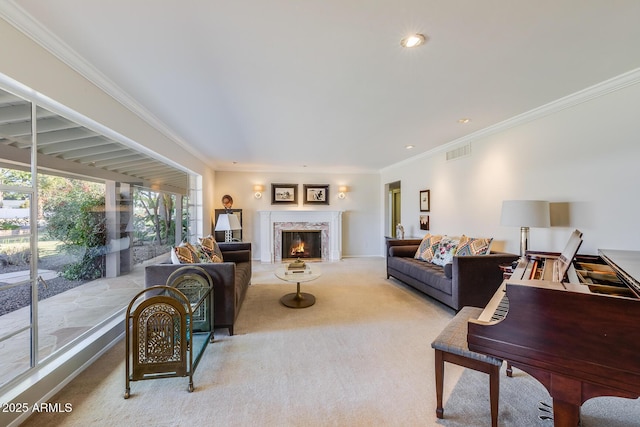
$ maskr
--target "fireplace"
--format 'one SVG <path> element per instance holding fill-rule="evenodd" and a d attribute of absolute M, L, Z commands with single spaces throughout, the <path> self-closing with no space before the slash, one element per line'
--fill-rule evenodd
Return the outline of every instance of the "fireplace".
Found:
<path fill-rule="evenodd" d="M 282 230 L 282 253 L 281 257 L 283 261 L 300 258 L 303 259 L 322 259 L 322 238 L 320 230 Z"/>
<path fill-rule="evenodd" d="M 316 257 L 323 261 L 339 261 L 342 257 L 342 211 L 300 210 L 283 210 L 279 211 L 259 211 L 260 217 L 260 233 L 259 246 L 260 260 L 265 263 L 282 262 L 283 258 L 288 259 L 294 258 L 289 255 L 283 255 L 283 249 L 288 250 L 290 246 L 283 241 L 283 231 L 292 232 L 315 232 L 319 237 L 320 243 L 313 243 L 315 249 L 320 250 L 320 255 Z"/>

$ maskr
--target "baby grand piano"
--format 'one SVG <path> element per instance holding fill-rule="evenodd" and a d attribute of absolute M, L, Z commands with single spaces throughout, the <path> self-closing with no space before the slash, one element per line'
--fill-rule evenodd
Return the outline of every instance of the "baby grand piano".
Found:
<path fill-rule="evenodd" d="M 468 344 L 470 350 L 498 357 L 528 373 L 544 385 L 553 399 L 554 427 L 576 427 L 579 423 L 581 405 L 590 398 L 601 396 L 636 398 L 640 396 L 640 252 L 615 250 L 599 250 L 599 256 L 583 261 L 573 257 L 562 260 L 562 255 L 531 254 L 520 260 L 511 277 L 505 280 L 477 320 L 470 320 L 468 326 Z M 563 270 L 562 263 L 566 266 L 566 275 L 556 276 Z M 557 280 L 565 277 L 569 278 L 565 283 Z"/>

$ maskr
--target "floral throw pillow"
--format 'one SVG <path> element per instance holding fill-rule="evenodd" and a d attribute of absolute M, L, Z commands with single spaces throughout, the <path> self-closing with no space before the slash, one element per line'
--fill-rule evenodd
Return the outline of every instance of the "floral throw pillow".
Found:
<path fill-rule="evenodd" d="M 195 254 L 197 258 L 198 258 L 200 263 L 211 263 L 222 262 L 222 261 L 215 253 L 211 253 L 211 255 L 207 250 L 206 251 L 202 245 L 195 245 L 196 250 Z"/>
<path fill-rule="evenodd" d="M 414 256 L 415 259 L 431 262 L 434 256 L 440 242 L 443 236 L 439 235 L 434 235 L 428 234 L 424 236 L 424 237 L 419 247 Z"/>
<path fill-rule="evenodd" d="M 456 253 L 457 256 L 480 255 L 485 255 L 490 253 L 490 246 L 492 242 L 493 238 L 473 238 L 463 235 L 462 234 Z"/>
<path fill-rule="evenodd" d="M 444 267 L 447 264 L 452 262 L 453 257 L 456 253 L 457 248 L 460 241 L 458 238 L 449 237 L 445 236 L 440 241 L 437 249 L 434 254 L 433 258 L 431 262 L 434 264 L 439 265 Z"/>

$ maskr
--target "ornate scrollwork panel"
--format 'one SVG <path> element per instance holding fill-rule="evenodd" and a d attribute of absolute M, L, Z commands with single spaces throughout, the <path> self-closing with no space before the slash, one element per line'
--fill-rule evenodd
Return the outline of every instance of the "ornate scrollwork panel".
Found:
<path fill-rule="evenodd" d="M 173 307 L 167 304 L 154 304 L 144 309 L 140 314 L 138 318 L 138 337 L 139 341 L 138 354 L 138 359 L 140 363 L 160 363 L 177 361 L 181 361 L 181 330 L 180 313 Z"/>

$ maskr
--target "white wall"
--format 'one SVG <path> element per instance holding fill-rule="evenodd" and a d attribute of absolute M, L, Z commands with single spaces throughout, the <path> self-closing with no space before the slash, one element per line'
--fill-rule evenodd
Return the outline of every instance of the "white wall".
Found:
<path fill-rule="evenodd" d="M 519 229 L 500 226 L 501 202 L 507 199 L 538 199 L 551 201 L 552 228 L 531 229 L 530 250 L 561 251 L 574 228 L 584 232 L 581 253 L 594 254 L 600 248 L 640 250 L 637 216 L 640 211 L 640 119 L 640 83 L 636 82 L 611 92 L 593 90 L 599 96 L 491 135 L 472 139 L 472 155 L 447 162 L 443 150 L 387 168 L 381 174 L 382 184 L 400 180 L 402 185 L 402 222 L 408 235 L 425 235 L 425 231 L 419 230 L 419 190 L 431 189 L 430 233 L 495 237 L 493 249 L 519 253 Z"/>
<path fill-rule="evenodd" d="M 216 185 L 214 199 L 214 208 L 222 209 L 222 196 L 229 193 L 234 199 L 233 208 L 243 209 L 243 240 L 252 242 L 253 257 L 258 260 L 260 252 L 260 235 L 258 210 L 343 210 L 343 246 L 342 251 L 344 257 L 363 256 L 380 256 L 379 246 L 382 238 L 377 231 L 381 228 L 380 211 L 380 194 L 378 190 L 381 184 L 378 174 L 331 174 L 309 173 L 278 173 L 228 172 L 218 171 L 215 175 Z M 271 205 L 271 183 L 298 184 L 298 205 Z M 304 205 L 302 195 L 303 184 L 330 184 L 329 196 L 330 205 Z M 253 189 L 254 184 L 263 184 L 265 189 L 262 199 L 255 199 Z M 338 188 L 345 184 L 349 189 L 345 199 L 337 198 Z"/>

